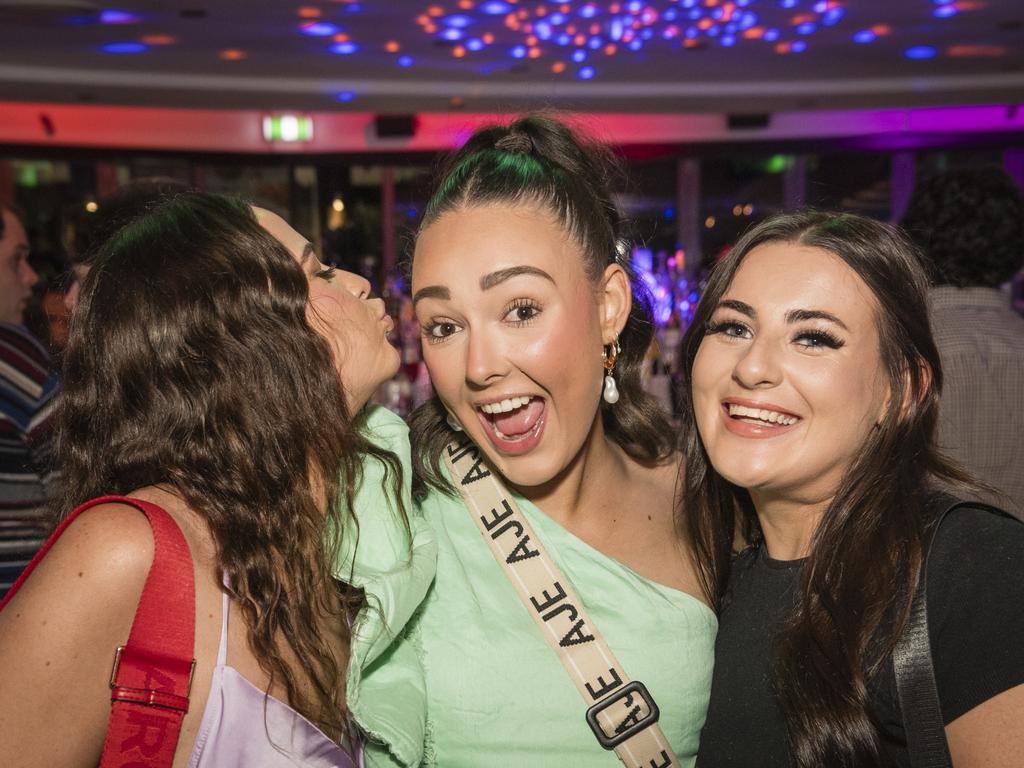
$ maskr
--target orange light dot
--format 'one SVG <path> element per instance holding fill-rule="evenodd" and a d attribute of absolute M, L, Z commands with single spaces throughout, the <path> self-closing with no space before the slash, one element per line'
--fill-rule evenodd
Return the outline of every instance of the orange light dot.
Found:
<path fill-rule="evenodd" d="M 560 73 L 565 71 L 566 67 L 565 62 L 558 61 L 554 63 L 551 68 L 553 73 Z"/>
<path fill-rule="evenodd" d="M 454 57 L 459 58 L 465 57 L 466 50 L 463 46 L 459 45 L 454 47 L 452 52 Z"/>
<path fill-rule="evenodd" d="M 566 26 L 566 32 L 571 35 L 575 35 L 576 33 L 576 26 L 573 24 L 571 24 Z"/>
<path fill-rule="evenodd" d="M 542 5 L 537 7 L 536 11 L 537 17 L 543 17 L 547 15 L 548 11 L 546 7 Z"/>
<path fill-rule="evenodd" d="M 576 36 L 573 41 L 575 45 L 580 46 L 584 45 L 586 41 L 586 36 L 581 34 Z"/>
<path fill-rule="evenodd" d="M 711 19 L 707 18 L 702 18 L 697 25 L 701 30 L 705 30 L 709 28 L 713 23 Z"/>
<path fill-rule="evenodd" d="M 989 45 L 952 45 L 947 50 L 947 54 L 952 57 L 1000 57 L 1005 56 L 1008 52 L 1007 48 L 1003 46 Z"/>
<path fill-rule="evenodd" d="M 238 61 L 247 58 L 247 54 L 243 51 L 238 49 L 227 49 L 220 51 L 219 58 L 226 61 Z"/>
<path fill-rule="evenodd" d="M 494 35 L 490 33 L 485 33 L 482 37 L 483 42 L 488 45 L 492 44 L 494 41 Z"/>
<path fill-rule="evenodd" d="M 569 13 L 571 10 L 571 5 L 567 3 L 566 4 L 562 4 L 559 8 L 559 10 L 563 13 Z"/>
<path fill-rule="evenodd" d="M 416 18 L 417 23 L 421 25 L 429 24 L 430 22 L 428 16 L 422 14 Z"/>
<path fill-rule="evenodd" d="M 800 14 L 792 17 L 791 22 L 793 26 L 798 26 L 798 25 L 815 21 L 815 16 L 808 14 Z"/>
<path fill-rule="evenodd" d="M 534 59 L 541 57 L 542 51 L 538 48 L 531 48 L 528 54 L 529 58 Z"/>
<path fill-rule="evenodd" d="M 459 4 L 458 4 L 461 9 L 466 10 L 472 9 L 474 7 L 474 3 L 470 0 L 460 0 Z"/>
<path fill-rule="evenodd" d="M 297 13 L 299 17 L 309 19 L 317 18 L 321 17 L 322 13 L 320 9 L 312 6 L 304 6 L 297 9 Z"/>
<path fill-rule="evenodd" d="M 440 16 L 444 14 L 444 9 L 439 6 L 430 6 L 427 10 L 427 14 L 432 17 L 436 17 Z"/>
<path fill-rule="evenodd" d="M 621 9 L 620 3 L 612 3 L 609 8 L 609 13 L 619 13 Z"/>
<path fill-rule="evenodd" d="M 683 42 L 683 48 L 695 48 L 700 44 L 698 40 L 693 38 L 686 38 Z"/>
<path fill-rule="evenodd" d="M 764 29 L 760 27 L 751 27 L 743 32 L 743 36 L 748 39 L 761 39 L 764 34 Z"/>
<path fill-rule="evenodd" d="M 173 36 L 164 34 L 151 34 L 140 37 L 140 41 L 146 44 L 155 46 L 164 45 L 171 45 L 177 42 L 177 38 Z"/>
<path fill-rule="evenodd" d="M 600 24 L 595 23 L 590 26 L 590 34 L 595 35 L 599 33 L 601 29 Z"/>
<path fill-rule="evenodd" d="M 610 56 L 615 54 L 617 50 L 617 45 L 610 43 L 604 47 L 604 51 L 606 55 Z"/>
<path fill-rule="evenodd" d="M 783 54 L 789 53 L 790 49 L 790 43 L 786 42 L 782 42 L 775 45 L 774 49 L 776 53 Z"/>
<path fill-rule="evenodd" d="M 392 40 L 385 43 L 385 50 L 390 53 L 397 53 L 400 49 L 400 44 L 396 41 Z"/>
<path fill-rule="evenodd" d="M 526 20 L 529 16 L 529 15 L 528 11 L 524 10 L 520 10 L 517 14 L 519 19 Z"/>
<path fill-rule="evenodd" d="M 436 25 L 430 24 L 424 27 L 424 31 L 429 34 L 434 34 L 437 30 Z"/>
<path fill-rule="evenodd" d="M 875 33 L 878 36 L 886 36 L 890 34 L 892 30 L 890 26 L 885 24 L 879 24 L 871 28 L 871 31 Z"/>
<path fill-rule="evenodd" d="M 338 33 L 332 36 L 332 42 L 346 42 L 350 40 L 349 34 L 344 33 Z"/>
<path fill-rule="evenodd" d="M 526 38 L 525 42 L 527 46 L 532 47 L 537 45 L 538 41 L 537 37 L 531 35 Z"/>

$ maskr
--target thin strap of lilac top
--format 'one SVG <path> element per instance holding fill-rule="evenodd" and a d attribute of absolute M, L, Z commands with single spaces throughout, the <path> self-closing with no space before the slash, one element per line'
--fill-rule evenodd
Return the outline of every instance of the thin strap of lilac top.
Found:
<path fill-rule="evenodd" d="M 224 593 L 222 627 L 216 667 L 198 735 L 187 768 L 359 768 L 349 754 L 308 720 L 282 701 L 268 695 L 253 684 L 227 663 L 227 640 L 229 609 L 229 596 Z"/>

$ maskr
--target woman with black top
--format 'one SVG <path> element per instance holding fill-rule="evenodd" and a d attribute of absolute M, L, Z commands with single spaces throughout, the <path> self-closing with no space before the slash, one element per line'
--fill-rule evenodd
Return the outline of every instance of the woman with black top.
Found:
<path fill-rule="evenodd" d="M 911 764 L 895 684 L 891 652 L 903 632 L 926 552 L 928 631 L 945 733 L 954 766 L 1022 766 L 1024 757 L 1024 525 L 981 506 L 962 507 L 948 515 L 932 539 L 940 503 L 934 489 L 935 481 L 964 484 L 968 478 L 936 450 L 934 437 L 942 373 L 927 319 L 925 274 L 913 250 L 890 227 L 855 216 L 805 213 L 771 219 L 749 231 L 716 269 L 684 343 L 686 374 L 683 445 L 686 463 L 681 504 L 709 600 L 720 616 L 712 694 L 697 763 L 702 768 L 725 766 L 866 766 Z"/>

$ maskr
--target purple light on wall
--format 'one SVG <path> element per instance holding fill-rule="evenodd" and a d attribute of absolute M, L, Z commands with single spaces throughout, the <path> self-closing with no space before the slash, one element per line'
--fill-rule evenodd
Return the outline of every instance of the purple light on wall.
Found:
<path fill-rule="evenodd" d="M 136 24 L 140 22 L 141 18 L 137 15 L 126 11 L 110 9 L 104 9 L 99 16 L 99 20 L 100 24 L 117 25 Z"/>

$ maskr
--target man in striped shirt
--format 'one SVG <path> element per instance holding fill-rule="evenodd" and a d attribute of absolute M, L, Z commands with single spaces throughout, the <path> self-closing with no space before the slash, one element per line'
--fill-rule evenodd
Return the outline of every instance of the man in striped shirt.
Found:
<path fill-rule="evenodd" d="M 5 593 L 41 543 L 46 533 L 45 506 L 56 489 L 56 475 L 51 466 L 50 422 L 57 380 L 51 368 L 49 355 L 37 339 L 22 326 L 24 309 L 38 277 L 28 262 L 28 244 L 25 229 L 14 212 L 0 204 L 0 598 Z"/>

